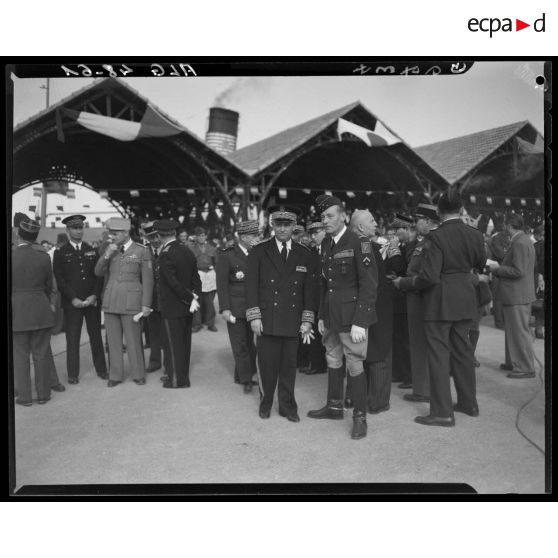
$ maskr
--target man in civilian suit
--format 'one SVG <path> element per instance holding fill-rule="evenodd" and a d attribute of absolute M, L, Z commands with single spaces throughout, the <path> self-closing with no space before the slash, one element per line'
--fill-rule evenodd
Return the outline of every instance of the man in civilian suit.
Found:
<path fill-rule="evenodd" d="M 144 358 L 141 337 L 141 326 L 137 317 L 146 317 L 150 314 L 153 289 L 153 274 L 151 256 L 147 248 L 132 241 L 130 234 L 131 223 L 129 219 L 119 218 L 110 218 L 107 223 L 110 242 L 95 266 L 95 274 L 100 277 L 107 277 L 103 295 L 102 308 L 105 314 L 105 324 L 110 356 L 108 388 L 121 384 L 124 378 L 124 369 L 122 340 L 124 334 L 131 376 L 137 385 L 146 384 Z"/>
<path fill-rule="evenodd" d="M 476 385 L 474 359 L 469 333 L 477 313 L 477 297 L 472 278 L 472 270 L 483 271 L 486 261 L 483 236 L 481 232 L 463 223 L 460 217 L 462 205 L 459 193 L 456 188 L 450 188 L 439 197 L 438 210 L 442 224 L 427 236 L 420 272 L 412 278 L 411 287 L 423 292 L 424 312 L 424 325 L 428 349 L 428 360 L 430 380 L 430 415 L 416 417 L 415 422 L 425 425 L 450 427 L 455 425 L 454 411 L 462 412 L 471 416 L 478 416 L 479 412 L 476 397 Z M 450 368 L 453 374 L 457 395 L 457 405 L 452 405 L 450 382 Z M 401 277 L 394 280 L 395 287 L 400 287 Z"/>
<path fill-rule="evenodd" d="M 536 300 L 534 278 L 535 261 L 536 257 L 534 245 L 523 231 L 523 219 L 519 214 L 511 213 L 506 216 L 505 226 L 511 238 L 509 248 L 504 255 L 501 265 L 491 264 L 491 273 L 498 278 L 498 289 L 503 308 L 505 335 L 505 362 L 500 368 L 511 371 L 507 377 L 518 379 L 535 377 L 534 362 L 533 340 L 529 327 L 529 321 L 531 313 L 531 304 Z"/>
<path fill-rule="evenodd" d="M 102 278 L 96 276 L 94 271 L 98 256 L 97 250 L 83 240 L 85 216 L 81 215 L 72 215 L 61 221 L 66 225 L 69 241 L 54 252 L 53 261 L 54 275 L 62 297 L 62 307 L 64 311 L 65 332 L 67 345 L 66 356 L 68 383 L 73 384 L 79 383 L 80 361 L 80 342 L 82 326 L 85 318 L 94 367 L 98 376 L 103 379 L 108 379 L 107 368 L 101 334 L 101 320 L 100 299 L 103 283 Z"/>
<path fill-rule="evenodd" d="M 296 374 L 298 339 L 299 332 L 305 341 L 309 343 L 317 306 L 317 298 L 314 286 L 312 261 L 310 251 L 305 247 L 292 241 L 291 237 L 297 220 L 297 209 L 286 206 L 269 207 L 270 219 L 276 236 L 254 246 L 248 257 L 245 282 L 246 306 L 246 318 L 257 337 L 257 353 L 259 368 L 261 397 L 259 411 L 260 418 L 265 419 L 269 418 L 276 388 L 278 383 L 279 414 L 292 422 L 300 422 L 294 392 Z"/>
<path fill-rule="evenodd" d="M 36 240 L 40 230 L 40 224 L 27 217 L 23 217 L 18 224 L 17 248 L 12 252 L 12 333 L 15 386 L 18 396 L 16 404 L 27 406 L 32 406 L 32 395 L 30 365 L 30 353 L 33 357 L 36 387 L 39 405 L 50 401 L 50 375 L 51 355 L 49 351 L 51 332 L 54 322 L 55 297 L 52 287 L 53 276 L 50 259 L 46 252 L 33 249 L 32 245 Z"/>
<path fill-rule="evenodd" d="M 168 365 L 166 372 L 167 379 L 163 383 L 163 388 L 189 388 L 191 384 L 189 374 L 191 347 L 192 323 L 193 313 L 200 309 L 199 299 L 202 292 L 202 286 L 196 263 L 196 257 L 189 248 L 179 242 L 176 238 L 176 230 L 180 224 L 174 220 L 162 219 L 154 222 L 154 227 L 158 232 L 161 242 L 161 249 L 158 263 L 159 267 L 158 298 L 164 332 L 166 337 L 165 348 L 168 347 L 169 357 L 164 359 Z"/>
<path fill-rule="evenodd" d="M 217 259 L 216 272 L 217 288 L 220 310 L 226 322 L 235 364 L 235 377 L 243 386 L 244 393 L 252 393 L 253 385 L 252 377 L 256 374 L 256 351 L 253 332 L 246 318 L 246 300 L 244 287 L 248 254 L 251 249 L 259 240 L 259 225 L 257 220 L 251 220 L 238 223 L 236 227 L 239 238 L 238 242 L 232 247 L 221 250 Z"/>

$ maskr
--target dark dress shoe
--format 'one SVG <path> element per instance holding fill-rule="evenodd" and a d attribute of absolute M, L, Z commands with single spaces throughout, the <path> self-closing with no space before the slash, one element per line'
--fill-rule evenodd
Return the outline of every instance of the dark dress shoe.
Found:
<path fill-rule="evenodd" d="M 270 411 L 268 410 L 259 409 L 259 417 L 263 419 L 267 419 L 270 418 Z"/>
<path fill-rule="evenodd" d="M 108 380 L 107 385 L 109 387 L 114 387 L 123 382 L 119 381 L 113 380 Z"/>
<path fill-rule="evenodd" d="M 479 409 L 478 407 L 466 408 L 456 403 L 453 406 L 454 411 L 457 412 L 463 413 L 469 416 L 474 417 L 478 417 L 479 415 Z"/>
<path fill-rule="evenodd" d="M 417 394 L 412 393 L 410 394 L 405 394 L 404 397 L 405 400 L 413 402 L 429 402 L 430 398 L 426 396 L 424 396 Z"/>
<path fill-rule="evenodd" d="M 146 383 L 145 377 L 140 379 L 135 379 L 133 380 L 136 385 L 145 385 Z"/>
<path fill-rule="evenodd" d="M 32 401 L 25 401 L 18 398 L 18 399 L 15 400 L 15 403 L 19 405 L 29 407 L 27 406 L 32 406 Z"/>
<path fill-rule="evenodd" d="M 50 402 L 50 397 L 48 398 L 42 399 L 38 399 L 38 404 L 43 405 L 41 404 L 46 404 L 49 400 Z"/>
<path fill-rule="evenodd" d="M 427 416 L 419 416 L 414 419 L 416 422 L 423 425 L 432 426 L 452 427 L 455 426 L 455 421 L 454 417 L 438 417 L 429 415 Z"/>
<path fill-rule="evenodd" d="M 149 365 L 145 370 L 146 373 L 151 373 L 155 372 L 160 369 L 161 369 L 161 365 L 153 364 L 155 365 Z"/>
<path fill-rule="evenodd" d="M 403 389 L 410 389 L 413 387 L 412 384 L 413 383 L 403 382 L 398 385 L 398 388 Z"/>
<path fill-rule="evenodd" d="M 503 363 L 501 364 L 500 364 L 499 368 L 502 370 L 508 371 L 512 371 L 513 370 L 513 366 L 509 364 Z"/>
<path fill-rule="evenodd" d="M 63 384 L 60 383 L 54 386 L 51 386 L 51 390 L 57 392 L 64 392 L 66 388 L 65 387 Z"/>
<path fill-rule="evenodd" d="M 358 412 L 353 414 L 353 427 L 351 433 L 351 439 L 360 439 L 365 438 L 367 434 L 366 412 Z"/>
<path fill-rule="evenodd" d="M 388 411 L 390 409 L 390 405 L 388 403 L 387 405 L 383 407 L 378 409 L 368 408 L 368 413 L 373 414 L 377 414 Z"/>
<path fill-rule="evenodd" d="M 512 372 L 508 374 L 507 375 L 508 378 L 516 379 L 531 378 L 535 378 L 536 376 L 535 372 Z"/>
<path fill-rule="evenodd" d="M 249 383 L 244 384 L 243 389 L 244 393 L 247 394 L 252 392 L 253 388 L 251 382 L 247 382 Z"/>
<path fill-rule="evenodd" d="M 209 326 L 208 329 L 208 331 L 215 332 L 219 331 L 217 330 L 219 329 L 215 326 Z"/>
<path fill-rule="evenodd" d="M 161 376 L 160 379 L 161 382 L 165 382 L 169 380 L 169 376 L 165 374 Z"/>
<path fill-rule="evenodd" d="M 102 373 L 98 374 L 98 377 L 102 379 L 102 380 L 106 380 L 110 377 L 109 376 L 107 372 Z"/>
<path fill-rule="evenodd" d="M 283 413 L 285 412 L 280 411 L 279 414 L 281 416 L 287 418 L 288 421 L 297 423 L 300 422 L 300 418 L 296 412 L 289 414 Z"/>
<path fill-rule="evenodd" d="M 343 413 L 343 409 L 341 401 L 335 401 L 331 400 L 327 405 L 320 409 L 316 410 L 312 410 L 307 413 L 307 417 L 315 419 L 322 419 L 343 420 L 344 416 Z"/>
<path fill-rule="evenodd" d="M 78 384 L 79 382 L 79 378 L 69 378 L 68 381 L 69 384 L 74 385 Z"/>

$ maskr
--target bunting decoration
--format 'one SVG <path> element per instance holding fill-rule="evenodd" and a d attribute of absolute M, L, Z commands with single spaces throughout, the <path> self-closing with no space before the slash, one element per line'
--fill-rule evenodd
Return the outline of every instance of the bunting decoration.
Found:
<path fill-rule="evenodd" d="M 366 143 L 369 147 L 381 147 L 401 142 L 402 141 L 386 129 L 379 121 L 376 123 L 375 130 L 373 131 L 343 119 L 339 117 L 337 125 L 337 133 L 340 140 L 343 133 L 349 133 L 357 137 Z"/>

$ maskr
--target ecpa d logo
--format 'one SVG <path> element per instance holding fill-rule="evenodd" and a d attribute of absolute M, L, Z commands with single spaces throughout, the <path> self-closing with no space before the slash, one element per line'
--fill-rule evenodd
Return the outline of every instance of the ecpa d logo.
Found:
<path fill-rule="evenodd" d="M 493 34 L 499 32 L 507 32 L 520 31 L 531 26 L 535 32 L 545 32 L 545 13 L 543 13 L 541 17 L 535 20 L 532 25 L 516 18 L 514 27 L 512 18 L 472 18 L 468 20 L 468 29 L 472 32 L 488 32 L 491 39 Z"/>

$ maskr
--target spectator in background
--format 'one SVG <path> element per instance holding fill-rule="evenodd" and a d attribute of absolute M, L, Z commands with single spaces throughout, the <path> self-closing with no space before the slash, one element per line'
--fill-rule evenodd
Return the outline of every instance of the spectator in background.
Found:
<path fill-rule="evenodd" d="M 504 257 L 504 255 L 510 244 L 510 239 L 509 234 L 504 228 L 500 228 L 491 235 L 490 248 L 493 260 L 501 264 Z M 493 274 L 491 284 L 493 300 L 494 326 L 499 329 L 504 329 L 504 322 L 502 302 L 500 298 L 499 283 L 499 278 Z"/>
<path fill-rule="evenodd" d="M 545 275 L 544 254 L 545 250 L 544 243 L 544 224 L 539 224 L 534 231 L 535 244 L 534 242 L 535 254 L 535 285 L 537 300 L 543 300 L 545 288 Z M 535 336 L 539 339 L 544 339 L 544 304 L 540 303 L 534 307 L 533 312 L 535 319 Z"/>
<path fill-rule="evenodd" d="M 490 264 L 492 274 L 498 278 L 498 292 L 503 308 L 505 332 L 505 362 L 499 368 L 510 371 L 507 377 L 517 379 L 535 377 L 534 364 L 534 354 L 529 323 L 531 312 L 531 305 L 536 299 L 534 281 L 536 255 L 534 245 L 523 231 L 523 219 L 519 214 L 511 213 L 505 218 L 505 226 L 510 238 L 510 246 L 503 258 L 501 265 L 497 263 Z"/>
<path fill-rule="evenodd" d="M 186 230 L 184 229 L 179 229 L 177 236 L 179 242 L 184 245 L 188 246 L 188 234 Z"/>
<path fill-rule="evenodd" d="M 215 319 L 216 314 L 214 304 L 214 300 L 217 288 L 216 283 L 216 274 L 215 270 L 217 251 L 213 245 L 207 242 L 207 230 L 203 227 L 195 227 L 196 242 L 191 249 L 196 257 L 198 271 L 202 284 L 202 293 L 199 301 L 201 306 L 200 311 L 195 313 L 193 323 L 192 332 L 197 332 L 201 330 L 203 325 L 206 325 L 209 331 L 216 332 Z"/>
<path fill-rule="evenodd" d="M 50 250 L 51 246 L 50 242 L 47 240 L 42 240 L 40 244 L 47 253 Z"/>

